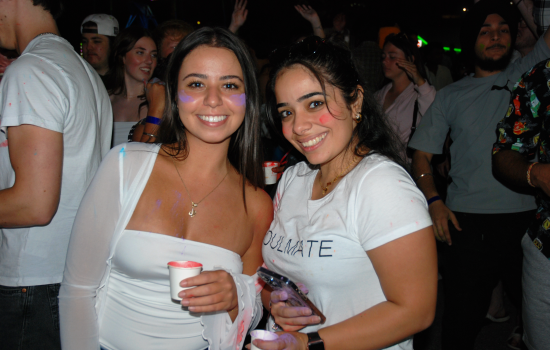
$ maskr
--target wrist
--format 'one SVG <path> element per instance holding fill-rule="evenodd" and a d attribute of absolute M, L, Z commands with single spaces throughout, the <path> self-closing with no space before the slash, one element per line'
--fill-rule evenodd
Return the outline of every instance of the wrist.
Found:
<path fill-rule="evenodd" d="M 423 78 L 421 77 L 417 80 L 417 84 L 416 85 L 420 87 L 421 86 L 425 84 L 426 82 L 427 81 Z"/>
<path fill-rule="evenodd" d="M 537 181 L 540 168 L 540 167 L 535 165 L 539 164 L 538 162 L 534 162 L 529 165 L 526 175 L 527 180 L 528 184 L 532 187 L 537 187 Z"/>
<path fill-rule="evenodd" d="M 433 203 L 439 201 L 441 201 L 442 200 L 440 196 L 439 195 L 435 195 L 431 197 L 427 200 L 428 207 L 429 206 Z"/>

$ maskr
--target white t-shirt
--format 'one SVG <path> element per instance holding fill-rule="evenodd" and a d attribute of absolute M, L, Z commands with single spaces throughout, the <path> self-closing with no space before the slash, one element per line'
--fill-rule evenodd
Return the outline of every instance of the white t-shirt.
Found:
<path fill-rule="evenodd" d="M 40 285 L 61 282 L 70 233 L 79 204 L 103 157 L 110 148 L 112 129 L 112 110 L 107 92 L 99 76 L 92 67 L 79 56 L 68 42 L 59 36 L 49 34 L 40 36 L 31 41 L 19 58 L 8 67 L 0 84 L 0 124 L 2 128 L 0 137 L 0 190 L 14 186 L 15 176 L 9 157 L 9 127 L 30 124 L 63 134 L 63 167 L 60 202 L 56 213 L 48 226 L 24 228 L 0 228 L 0 285 L 13 286 Z"/>
<path fill-rule="evenodd" d="M 366 252 L 411 233 L 432 225 L 425 198 L 405 170 L 384 156 L 373 154 L 364 159 L 347 175 L 339 181 L 331 193 L 318 200 L 310 200 L 312 187 L 320 185 L 314 180 L 318 170 L 310 170 L 305 163 L 300 163 L 284 172 L 274 199 L 274 219 L 264 239 L 262 251 L 265 263 L 269 269 L 286 276 L 295 282 L 302 282 L 309 290 L 308 296 L 327 318 L 325 325 L 307 327 L 300 331 L 306 333 L 344 321 L 386 300 L 377 275 Z M 408 339 L 389 349 L 412 349 L 412 340 Z"/>

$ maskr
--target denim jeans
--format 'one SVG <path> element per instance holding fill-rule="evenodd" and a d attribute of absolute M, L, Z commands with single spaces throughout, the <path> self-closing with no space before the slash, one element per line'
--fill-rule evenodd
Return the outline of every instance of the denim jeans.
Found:
<path fill-rule="evenodd" d="M 58 297 L 60 284 L 49 284 L 51 285 L 9 287 L 0 285 L 0 338 L 1 348 L 13 350 L 25 349 L 48 350 L 60 350 L 59 318 Z"/>

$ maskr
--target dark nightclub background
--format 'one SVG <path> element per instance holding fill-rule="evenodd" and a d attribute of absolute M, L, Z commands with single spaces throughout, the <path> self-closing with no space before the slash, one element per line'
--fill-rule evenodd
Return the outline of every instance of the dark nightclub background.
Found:
<path fill-rule="evenodd" d="M 331 27 L 334 15 L 341 12 L 346 13 L 347 24 L 358 43 L 367 39 L 376 38 L 378 27 L 397 24 L 404 30 L 417 33 L 428 42 L 437 40 L 452 49 L 459 47 L 459 24 L 463 13 L 473 4 L 473 0 L 282 0 L 249 0 L 247 7 L 249 11 L 246 23 L 238 33 L 249 45 L 255 49 L 258 56 L 265 56 L 278 45 L 286 44 L 294 38 L 302 34 L 311 33 L 311 27 L 292 6 L 296 4 L 306 4 L 315 8 L 319 15 L 325 28 Z M 235 0 L 158 0 L 154 1 L 142 0 L 65 0 L 66 7 L 65 12 L 58 20 L 60 33 L 71 42 L 78 51 L 80 40 L 80 25 L 85 16 L 94 13 L 106 13 L 114 15 L 119 21 L 121 28 L 125 27 L 131 15 L 139 12 L 138 6 L 148 6 L 157 22 L 175 18 L 184 20 L 198 28 L 202 26 L 218 26 L 227 27 L 230 22 Z M 154 24 L 150 21 L 149 28 L 155 28 Z M 140 25 L 138 19 L 131 25 Z"/>

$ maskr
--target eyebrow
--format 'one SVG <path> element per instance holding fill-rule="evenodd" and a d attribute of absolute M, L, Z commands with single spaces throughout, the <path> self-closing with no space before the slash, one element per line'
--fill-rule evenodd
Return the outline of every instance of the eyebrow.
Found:
<path fill-rule="evenodd" d="M 301 102 L 311 97 L 319 95 L 324 96 L 326 95 L 321 92 L 313 92 L 302 96 L 297 99 L 297 102 Z M 288 103 L 280 103 L 276 105 L 276 109 L 277 108 L 288 106 Z"/>
<path fill-rule="evenodd" d="M 507 25 L 509 24 L 505 21 L 500 21 L 498 25 Z M 485 23 L 481 26 L 484 27 L 489 27 L 492 25 L 488 23 Z"/>
<path fill-rule="evenodd" d="M 201 79 L 207 79 L 208 77 L 207 75 L 203 74 L 195 73 L 191 73 L 183 78 L 182 80 L 185 80 L 190 77 L 195 77 Z M 221 76 L 219 79 L 220 81 L 225 80 L 233 79 L 237 79 L 242 82 L 244 81 L 238 76 L 232 75 L 227 75 L 225 76 Z"/>

